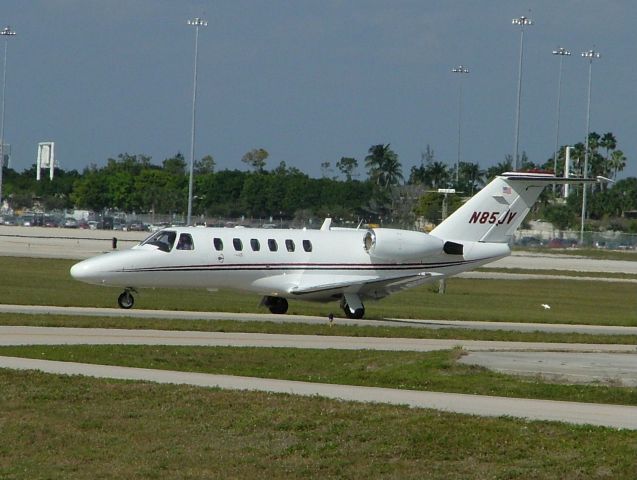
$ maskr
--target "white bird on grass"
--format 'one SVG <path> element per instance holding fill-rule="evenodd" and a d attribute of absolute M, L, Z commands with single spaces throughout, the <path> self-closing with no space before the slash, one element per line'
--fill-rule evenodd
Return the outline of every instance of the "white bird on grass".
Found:
<path fill-rule="evenodd" d="M 547 304 L 541 304 L 542 307 L 547 310 L 551 309 L 551 306 Z"/>

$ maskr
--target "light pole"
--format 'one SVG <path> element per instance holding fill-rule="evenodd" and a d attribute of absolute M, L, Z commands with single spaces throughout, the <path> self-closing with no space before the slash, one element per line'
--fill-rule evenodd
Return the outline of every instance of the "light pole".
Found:
<path fill-rule="evenodd" d="M 453 73 L 459 74 L 458 91 L 458 139 L 457 156 L 455 180 L 457 186 L 459 180 L 459 166 L 461 158 L 461 130 L 462 108 L 462 77 L 467 74 L 469 74 L 469 69 L 464 66 L 460 65 L 451 69 Z"/>
<path fill-rule="evenodd" d="M 585 150 L 584 159 L 584 170 L 583 174 L 584 178 L 588 178 L 588 165 L 589 145 L 590 123 L 591 86 L 592 84 L 592 64 L 594 59 L 598 59 L 601 57 L 600 53 L 592 49 L 581 53 L 584 58 L 588 59 L 589 65 L 588 92 L 587 104 L 586 125 Z M 583 184 L 582 210 L 581 215 L 580 245 L 583 245 L 584 223 L 585 223 L 587 196 L 587 185 Z"/>
<path fill-rule="evenodd" d="M 197 72 L 198 50 L 198 41 L 199 27 L 203 27 L 207 26 L 207 21 L 198 17 L 197 17 L 192 20 L 188 20 L 187 24 L 195 27 L 194 69 L 193 80 L 192 114 L 191 135 L 191 150 L 189 170 L 189 185 L 188 200 L 187 221 L 187 225 L 191 227 L 193 192 L 194 159 L 195 139 L 196 102 L 197 82 Z"/>
<path fill-rule="evenodd" d="M 3 179 L 4 157 L 4 126 L 5 104 L 6 76 L 8 40 L 10 37 L 16 35 L 16 32 L 12 30 L 10 26 L 6 27 L 0 31 L 0 35 L 4 37 L 5 41 L 3 69 L 2 96 L 0 118 L 0 209 L 2 206 L 2 187 Z"/>
<path fill-rule="evenodd" d="M 528 25 L 533 25 L 533 21 L 525 16 L 520 16 L 522 17 L 512 19 L 512 25 L 520 25 L 520 44 L 518 80 L 516 115 L 515 124 L 514 147 L 513 170 L 517 172 L 518 160 L 519 138 L 519 127 L 520 107 L 522 80 L 523 43 L 524 39 L 524 27 Z"/>
<path fill-rule="evenodd" d="M 563 60 L 565 56 L 570 56 L 571 52 L 562 47 L 559 47 L 551 53 L 554 55 L 558 55 L 560 59 L 559 65 L 558 82 L 557 102 L 556 111 L 556 134 L 555 139 L 554 162 L 554 174 L 557 175 L 557 162 L 559 143 L 560 108 L 561 89 L 562 79 L 562 72 Z M 553 191 L 555 194 L 556 186 L 554 183 L 553 187 Z"/>

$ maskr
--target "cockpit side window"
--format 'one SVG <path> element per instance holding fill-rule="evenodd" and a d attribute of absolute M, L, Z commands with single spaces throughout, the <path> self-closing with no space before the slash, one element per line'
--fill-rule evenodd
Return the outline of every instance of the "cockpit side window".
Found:
<path fill-rule="evenodd" d="M 193 240 L 191 235 L 186 233 L 181 233 L 179 237 L 179 241 L 178 241 L 176 249 L 179 250 L 194 250 L 194 245 Z"/>
<path fill-rule="evenodd" d="M 172 250 L 176 237 L 176 231 L 162 230 L 151 236 L 140 245 L 153 245 L 158 247 L 160 251 L 168 252 Z"/>

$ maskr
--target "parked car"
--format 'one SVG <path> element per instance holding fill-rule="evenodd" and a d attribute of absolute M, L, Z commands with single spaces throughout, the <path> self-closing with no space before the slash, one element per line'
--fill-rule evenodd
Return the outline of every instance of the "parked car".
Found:
<path fill-rule="evenodd" d="M 79 224 L 77 220 L 73 218 L 70 217 L 65 219 L 62 226 L 65 228 L 78 228 L 79 226 Z"/>
<path fill-rule="evenodd" d="M 140 221 L 135 221 L 128 223 L 125 228 L 126 231 L 144 231 L 146 230 L 146 226 Z"/>
<path fill-rule="evenodd" d="M 547 246 L 550 248 L 572 248 L 576 247 L 578 243 L 577 240 L 569 239 L 553 238 L 548 242 Z"/>
<path fill-rule="evenodd" d="M 539 247 L 543 245 L 543 243 L 541 239 L 537 237 L 531 236 L 525 236 L 520 239 L 519 244 L 520 246 L 531 247 Z"/>

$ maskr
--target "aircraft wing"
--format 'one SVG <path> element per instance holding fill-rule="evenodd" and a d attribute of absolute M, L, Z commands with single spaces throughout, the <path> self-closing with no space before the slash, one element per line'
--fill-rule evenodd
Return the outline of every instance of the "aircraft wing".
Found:
<path fill-rule="evenodd" d="M 362 296 L 374 298 L 382 298 L 390 294 L 400 290 L 417 286 L 431 281 L 435 277 L 442 277 L 441 274 L 426 272 L 419 272 L 393 276 L 389 277 L 362 279 L 359 277 L 352 277 L 328 283 L 324 283 L 325 277 L 321 276 L 307 277 L 303 278 L 303 286 L 292 287 L 289 291 L 292 295 L 301 297 L 306 296 L 315 298 L 320 297 L 329 298 L 342 293 L 356 293 Z"/>

